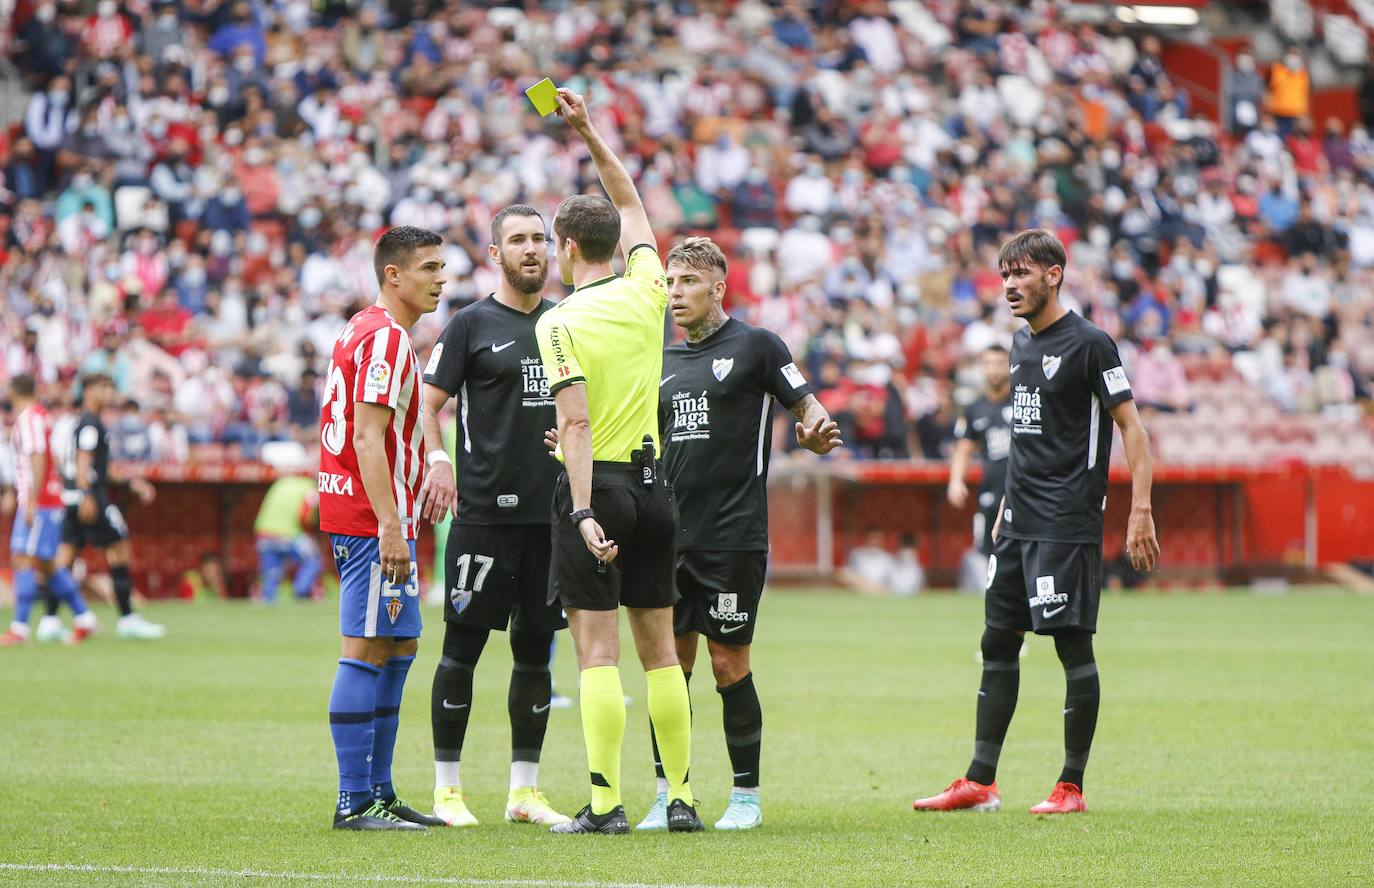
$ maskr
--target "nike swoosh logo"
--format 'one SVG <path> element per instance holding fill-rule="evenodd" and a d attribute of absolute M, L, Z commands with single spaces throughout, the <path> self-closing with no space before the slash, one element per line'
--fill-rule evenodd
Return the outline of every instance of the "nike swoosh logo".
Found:
<path fill-rule="evenodd" d="M 455 710 L 466 708 L 469 704 L 465 704 L 453 705 L 448 703 L 446 699 L 442 699 L 442 705 L 444 709 Z"/>
<path fill-rule="evenodd" d="M 720 631 L 721 634 L 727 634 L 744 628 L 746 624 L 740 623 L 742 624 L 736 624 L 728 628 L 722 628 Z"/>
<path fill-rule="evenodd" d="M 1054 610 L 1046 609 L 1042 609 L 1042 617 L 1045 619 L 1049 619 L 1066 609 L 1067 605 L 1062 605 Z"/>
<path fill-rule="evenodd" d="M 677 375 L 678 374 L 671 374 L 661 380 L 660 384 L 660 388 Z"/>
<path fill-rule="evenodd" d="M 542 707 L 537 705 L 532 707 L 533 714 L 541 714 L 551 708 L 552 704 L 551 702 L 542 706 Z"/>
<path fill-rule="evenodd" d="M 515 343 L 515 339 L 502 345 L 492 344 L 492 352 L 497 353 L 511 346 Z"/>
<path fill-rule="evenodd" d="M 733 772 L 732 776 L 736 778 L 742 777 L 749 776 L 751 772 Z"/>
<path fill-rule="evenodd" d="M 1010 366 L 1010 373 L 1013 374 L 1019 369 L 1020 365 L 1019 363 Z"/>

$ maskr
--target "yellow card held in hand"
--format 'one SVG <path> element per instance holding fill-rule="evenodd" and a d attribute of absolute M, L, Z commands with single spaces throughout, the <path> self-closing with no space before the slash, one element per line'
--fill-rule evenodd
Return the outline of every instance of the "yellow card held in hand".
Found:
<path fill-rule="evenodd" d="M 557 90 L 551 79 L 546 77 L 524 91 L 536 110 L 541 116 L 545 116 L 557 110 Z"/>

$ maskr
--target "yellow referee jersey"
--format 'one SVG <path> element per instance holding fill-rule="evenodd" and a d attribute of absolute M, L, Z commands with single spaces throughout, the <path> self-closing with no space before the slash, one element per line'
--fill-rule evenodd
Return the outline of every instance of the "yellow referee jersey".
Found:
<path fill-rule="evenodd" d="M 653 245 L 643 243 L 630 249 L 624 276 L 612 276 L 585 284 L 540 317 L 535 330 L 551 394 L 573 383 L 586 383 L 593 461 L 629 462 L 633 451 L 641 448 L 644 436 L 650 435 L 660 453 L 658 426 L 658 389 L 662 368 L 667 292 L 663 266 Z"/>

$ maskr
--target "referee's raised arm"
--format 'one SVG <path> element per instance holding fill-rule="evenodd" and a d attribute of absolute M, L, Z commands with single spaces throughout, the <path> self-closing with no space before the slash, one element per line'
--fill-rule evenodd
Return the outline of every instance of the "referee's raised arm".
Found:
<path fill-rule="evenodd" d="M 646 244 L 656 249 L 656 241 L 644 207 L 633 181 L 621 162 L 592 123 L 583 97 L 566 88 L 560 88 L 557 95 L 558 112 L 586 144 L 607 195 L 619 214 L 621 222 L 619 243 L 628 262 L 632 250 L 638 245 Z"/>

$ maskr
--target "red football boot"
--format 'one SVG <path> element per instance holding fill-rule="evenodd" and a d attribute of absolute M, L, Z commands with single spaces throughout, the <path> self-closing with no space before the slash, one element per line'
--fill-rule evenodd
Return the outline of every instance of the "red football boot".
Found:
<path fill-rule="evenodd" d="M 917 799 L 913 804 L 913 809 L 920 811 L 948 811 L 969 809 L 982 812 L 998 811 L 1001 803 L 995 782 L 989 787 L 961 777 L 953 782 L 940 794 L 927 798 Z"/>
<path fill-rule="evenodd" d="M 20 646 L 28 642 L 28 637 L 15 632 L 11 629 L 6 631 L 3 635 L 0 635 L 0 647 Z"/>
<path fill-rule="evenodd" d="M 1087 810 L 1086 804 L 1081 788 L 1071 783 L 1059 782 L 1046 800 L 1028 809 L 1033 814 L 1059 814 L 1083 812 Z"/>

